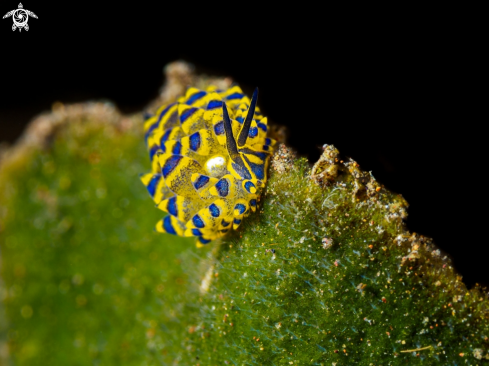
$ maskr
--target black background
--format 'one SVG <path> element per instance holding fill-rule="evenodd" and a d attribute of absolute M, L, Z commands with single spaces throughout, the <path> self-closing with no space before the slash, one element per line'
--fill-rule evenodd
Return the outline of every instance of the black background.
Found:
<path fill-rule="evenodd" d="M 112 100 L 124 113 L 138 112 L 156 96 L 162 83 L 162 68 L 169 62 L 180 59 L 194 63 L 199 71 L 231 77 L 250 94 L 255 86 L 260 87 L 259 106 L 272 122 L 288 126 L 288 144 L 315 162 L 324 143 L 334 144 L 344 156 L 350 156 L 388 188 L 403 195 L 410 204 L 407 222 L 409 229 L 434 238 L 436 244 L 451 256 L 465 283 L 471 288 L 475 283 L 489 284 L 486 228 L 488 207 L 486 165 L 487 86 L 485 48 L 476 23 L 462 21 L 461 16 L 436 12 L 423 17 L 424 9 L 403 20 L 394 12 L 389 16 L 367 17 L 360 9 L 347 9 L 340 13 L 331 9 L 279 12 L 275 8 L 269 15 L 258 9 L 247 12 L 209 5 L 199 9 L 188 3 L 170 8 L 167 3 L 157 7 L 144 3 L 127 6 L 83 2 L 83 6 L 64 3 L 23 2 L 24 8 L 33 11 L 40 19 L 29 19 L 30 31 L 12 32 L 12 18 L 0 20 L 1 57 L 0 112 L 0 141 L 13 142 L 21 133 L 26 123 L 38 113 L 49 110 L 54 100 L 65 103 L 102 99 Z M 1 15 L 18 7 L 15 1 L 1 1 Z"/>

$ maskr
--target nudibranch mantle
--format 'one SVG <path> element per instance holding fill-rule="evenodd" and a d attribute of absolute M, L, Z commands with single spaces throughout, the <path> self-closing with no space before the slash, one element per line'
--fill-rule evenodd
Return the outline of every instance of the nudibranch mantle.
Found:
<path fill-rule="evenodd" d="M 169 214 L 156 224 L 156 231 L 182 236 L 196 236 L 198 246 L 223 236 L 232 229 L 237 229 L 241 223 L 243 218 L 256 211 L 258 199 L 267 179 L 267 170 L 270 156 L 276 143 L 273 139 L 267 137 L 267 118 L 262 116 L 257 106 L 258 88 L 250 100 L 237 85 L 222 91 L 211 85 L 205 91 L 190 87 L 184 96 L 174 103 L 164 105 L 146 119 L 144 126 L 145 138 L 149 153 L 152 168 L 150 173 L 141 175 L 141 179 L 159 209 Z"/>

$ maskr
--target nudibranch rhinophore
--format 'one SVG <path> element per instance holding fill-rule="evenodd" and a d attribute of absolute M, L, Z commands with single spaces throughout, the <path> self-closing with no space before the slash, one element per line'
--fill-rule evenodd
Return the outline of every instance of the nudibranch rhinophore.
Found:
<path fill-rule="evenodd" d="M 185 95 L 176 102 L 160 107 L 157 112 L 146 120 L 144 126 L 145 136 L 152 167 L 152 171 L 140 177 L 158 207 L 169 214 L 156 224 L 156 231 L 182 236 L 196 236 L 198 246 L 223 236 L 232 229 L 237 229 L 244 217 L 257 210 L 257 202 L 267 179 L 267 171 L 269 160 L 276 142 L 267 136 L 267 118 L 262 116 L 257 106 L 258 88 L 250 100 L 237 85 L 224 91 L 212 86 L 204 90 L 189 88 Z"/>

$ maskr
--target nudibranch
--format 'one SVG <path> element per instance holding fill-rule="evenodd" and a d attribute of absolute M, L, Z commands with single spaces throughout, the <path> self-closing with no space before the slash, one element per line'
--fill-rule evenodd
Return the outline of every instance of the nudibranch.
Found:
<path fill-rule="evenodd" d="M 251 101 L 237 85 L 224 91 L 212 86 L 204 90 L 189 88 L 184 96 L 179 98 L 177 102 L 161 106 L 154 115 L 148 116 L 144 125 L 145 137 L 151 163 L 151 172 L 141 176 L 142 181 L 159 209 L 168 213 L 156 226 L 156 231 L 181 236 L 197 236 L 197 247 L 223 236 L 232 229 L 237 230 L 244 217 L 257 210 L 257 202 L 266 182 L 268 163 L 276 142 L 267 136 L 267 118 L 262 116 L 257 106 L 258 88 L 254 91 Z"/>

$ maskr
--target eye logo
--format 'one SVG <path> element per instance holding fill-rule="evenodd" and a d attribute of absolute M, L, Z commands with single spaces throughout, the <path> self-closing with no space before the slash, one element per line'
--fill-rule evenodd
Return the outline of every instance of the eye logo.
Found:
<path fill-rule="evenodd" d="M 18 8 L 9 12 L 3 16 L 3 19 L 12 16 L 14 25 L 13 23 L 12 30 L 15 31 L 18 27 L 19 33 L 23 27 L 27 32 L 29 29 L 29 27 L 27 23 L 29 18 L 29 16 L 33 17 L 37 19 L 38 17 L 32 12 L 23 8 L 23 4 L 19 3 Z"/>

